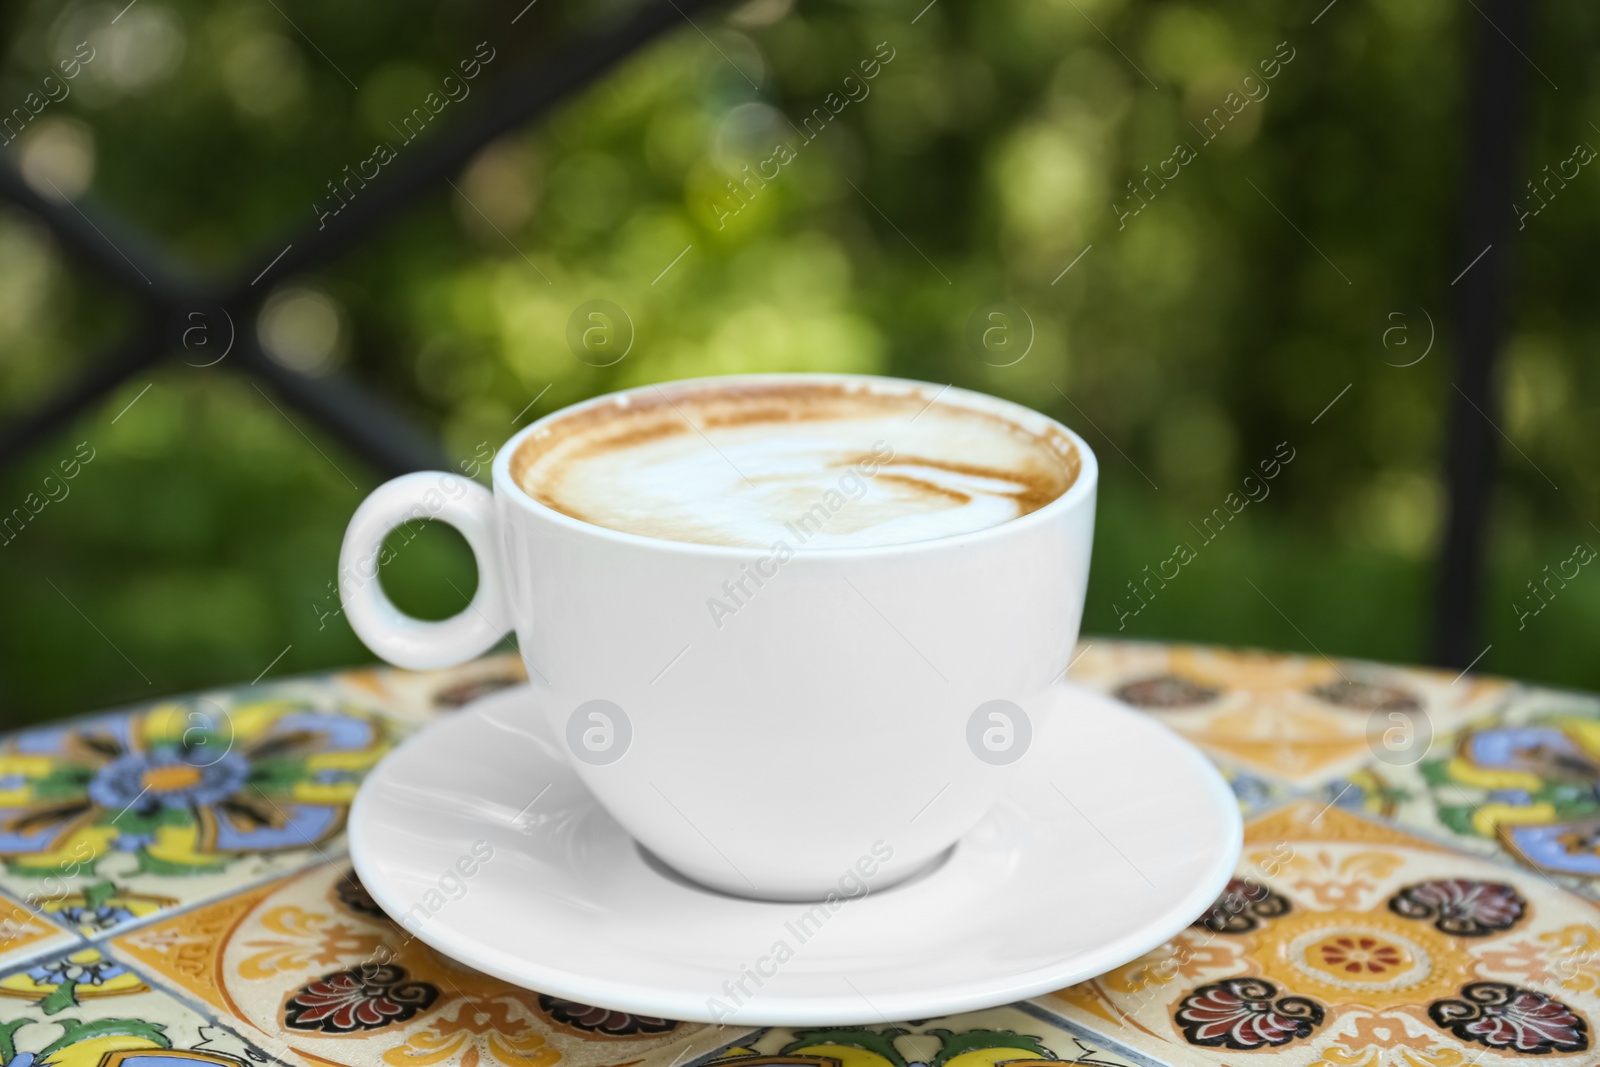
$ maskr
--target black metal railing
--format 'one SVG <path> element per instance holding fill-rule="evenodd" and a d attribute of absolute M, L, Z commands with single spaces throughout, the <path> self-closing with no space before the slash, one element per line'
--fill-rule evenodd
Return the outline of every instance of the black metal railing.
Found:
<path fill-rule="evenodd" d="M 0 430 L 0 464 L 7 464 L 59 429 L 141 370 L 182 351 L 181 334 L 199 313 L 207 329 L 234 342 L 229 365 L 252 375 L 385 476 L 448 465 L 439 446 L 390 407 L 352 381 L 333 375 L 311 378 L 266 357 L 249 326 L 275 280 L 323 267 L 345 254 L 424 195 L 439 189 L 483 147 L 511 130 L 534 121 L 649 42 L 718 0 L 651 0 L 619 24 L 562 47 L 498 89 L 497 95 L 368 185 L 361 196 L 323 224 L 289 232 L 270 244 L 235 279 L 215 291 L 188 282 L 134 233 L 92 202 L 62 202 L 39 195 L 12 167 L 0 164 L 0 196 L 37 216 L 52 230 L 70 257 L 130 297 L 138 306 L 137 322 L 126 338 L 93 362 L 78 380 Z"/>
<path fill-rule="evenodd" d="M 1514 201 L 1527 51 L 1515 42 L 1527 40 L 1534 15 L 1528 0 L 1486 0 L 1475 25 L 1478 31 L 1466 100 L 1468 118 L 1458 253 L 1460 264 L 1484 257 L 1454 283 L 1455 380 L 1446 396 L 1448 415 L 1444 470 L 1448 496 L 1448 518 L 1436 578 L 1433 659 L 1440 665 L 1464 669 L 1486 650 L 1479 643 L 1489 516 L 1499 434 L 1493 422 L 1499 406 L 1494 385 L 1495 362 L 1506 333 L 1514 231 L 1507 206 Z"/>
<path fill-rule="evenodd" d="M 249 326 L 275 280 L 332 263 L 443 182 L 492 140 L 541 116 L 652 40 L 718 0 L 649 0 L 622 22 L 572 43 L 500 88 L 497 95 L 375 181 L 324 226 L 286 233 L 217 292 L 191 283 L 109 213 L 91 202 L 64 202 L 41 197 L 8 165 L 0 165 L 0 197 L 29 211 L 48 225 L 70 257 L 129 296 L 138 308 L 134 328 L 70 385 L 0 429 L 0 465 L 8 464 L 104 398 L 132 375 L 183 350 L 177 335 L 198 312 L 217 331 L 226 323 L 234 345 L 229 365 L 250 374 L 385 476 L 446 465 L 439 445 L 381 400 L 339 375 L 309 377 L 266 357 Z M 1534 14 L 1522 0 L 1484 0 L 1470 74 L 1466 176 L 1459 216 L 1463 258 L 1487 247 L 1483 260 L 1457 286 L 1454 320 L 1456 366 L 1446 400 L 1450 411 L 1444 462 L 1449 519 L 1438 563 L 1433 649 L 1438 664 L 1464 668 L 1477 654 L 1490 493 L 1496 457 L 1494 363 L 1503 339 L 1511 274 L 1509 213 L 1521 119 L 1522 42 L 1528 35 Z"/>

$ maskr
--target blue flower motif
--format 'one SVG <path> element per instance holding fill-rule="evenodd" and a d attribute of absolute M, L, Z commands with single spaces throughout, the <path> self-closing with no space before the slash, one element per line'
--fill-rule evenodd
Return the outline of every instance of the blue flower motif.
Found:
<path fill-rule="evenodd" d="M 1321 792 L 1328 802 L 1340 808 L 1359 812 L 1364 810 L 1367 799 L 1367 791 L 1359 784 L 1346 779 L 1338 779 L 1325 785 Z"/>
<path fill-rule="evenodd" d="M 116 962 L 102 958 L 80 962 L 75 962 L 69 958 L 62 958 L 34 967 L 28 971 L 28 977 L 36 983 L 58 985 L 68 982 L 91 986 L 101 985 L 125 973 L 126 969 Z"/>
<path fill-rule="evenodd" d="M 110 930 L 122 922 L 136 919 L 135 913 L 125 908 L 114 906 L 102 906 L 92 909 L 82 906 L 74 905 L 62 907 L 58 913 L 64 923 L 71 927 L 86 927 L 97 931 Z"/>
<path fill-rule="evenodd" d="M 5 773 L 7 802 L 0 802 L 0 863 L 21 872 L 42 876 L 72 862 L 79 873 L 94 874 L 94 863 L 110 850 L 137 856 L 141 871 L 168 874 L 213 872 L 237 855 L 311 847 L 338 832 L 363 773 L 386 750 L 390 736 L 380 720 L 354 709 L 322 710 L 293 700 L 275 699 L 232 706 L 225 738 L 206 733 L 198 744 L 196 718 L 210 724 L 216 716 L 166 705 L 141 713 L 104 716 L 84 723 L 34 729 L 7 740 L 6 749 L 31 757 L 24 772 Z M 300 795 L 307 785 L 314 785 L 315 798 Z"/>
<path fill-rule="evenodd" d="M 1230 783 L 1232 790 L 1243 809 L 1252 811 L 1270 802 L 1272 798 L 1271 787 L 1262 779 L 1246 774 L 1238 774 Z"/>
<path fill-rule="evenodd" d="M 146 833 L 140 834 L 128 833 L 119 836 L 111 842 L 112 849 L 116 851 L 134 853 L 153 844 L 155 839 L 154 833 Z"/>
<path fill-rule="evenodd" d="M 1532 798 L 1528 791 L 1523 789 L 1501 789 L 1489 791 L 1488 796 L 1489 802 L 1500 803 L 1515 806 L 1528 806 L 1532 804 Z"/>
<path fill-rule="evenodd" d="M 143 815 L 150 815 L 161 809 L 185 809 L 216 804 L 245 786 L 250 770 L 249 762 L 242 756 L 231 752 L 208 764 L 192 762 L 177 748 L 160 748 L 152 751 L 124 753 L 101 768 L 87 786 L 89 798 L 103 807 L 115 810 L 131 810 Z"/>

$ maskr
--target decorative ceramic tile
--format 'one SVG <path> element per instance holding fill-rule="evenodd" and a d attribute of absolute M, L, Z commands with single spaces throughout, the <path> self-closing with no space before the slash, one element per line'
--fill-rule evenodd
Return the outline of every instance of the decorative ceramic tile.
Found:
<path fill-rule="evenodd" d="M 62 926 L 92 935 L 141 921 L 167 908 L 211 898 L 323 858 L 339 849 L 346 812 L 362 776 L 390 746 L 396 727 L 371 710 L 330 699 L 326 686 L 299 684 L 263 691 L 248 689 L 197 696 L 131 712 L 113 713 L 25 731 L 0 740 L 0 886 Z"/>
<path fill-rule="evenodd" d="M 468 1067 L 549 1067 L 559 1062 L 581 1067 L 636 1063 L 664 1067 L 710 1052 L 737 1035 L 725 1028 L 603 1010 L 514 987 L 461 966 L 435 953 L 382 914 L 346 865 L 324 865 L 132 931 L 114 940 L 115 950 L 137 962 L 147 973 L 206 1002 L 228 1023 L 280 1054 L 319 1063 L 398 1067 L 446 1064 Z"/>
<path fill-rule="evenodd" d="M 81 944 L 79 939 L 70 932 L 48 921 L 34 912 L 0 894 L 0 970 L 10 962 L 33 957 L 52 949 Z"/>
<path fill-rule="evenodd" d="M 386 713 L 412 724 L 422 724 L 500 689 L 527 682 L 527 674 L 520 655 L 511 653 L 486 657 L 450 669 L 429 671 L 409 671 L 391 668 L 375 668 L 342 672 L 329 676 L 329 684 L 374 702 Z"/>
<path fill-rule="evenodd" d="M 1547 1062 L 1591 1065 L 1597 1061 L 1595 1024 L 1600 1021 L 1600 910 L 1532 873 L 1492 864 L 1331 806 L 1301 801 L 1249 823 L 1240 872 L 1216 905 L 1169 945 L 1107 974 L 1035 1002 L 1166 1063 L 1188 1067 L 1236 1065 L 1252 1052 L 1270 1055 L 1274 1064 L 1315 1067 L 1501 1067 L 1535 1055 Z"/>
<path fill-rule="evenodd" d="M 495 656 L 447 671 L 360 670 L 194 697 L 150 709 L 99 715 L 0 739 L 0 862 L 0 971 L 0 1067 L 247 1067 L 276 1061 L 296 1067 L 556 1067 L 1047 1067 L 1053 1065 L 1220 1067 L 1267 1055 L 1294 1067 L 1500 1067 L 1513 1062 L 1600 1064 L 1600 913 L 1556 882 L 1600 892 L 1600 699 L 1363 663 L 1096 640 L 1086 645 L 1071 677 L 1146 709 L 1213 755 L 1251 821 L 1240 874 L 1214 909 L 1162 949 L 1099 978 L 1026 1004 L 911 1024 L 749 1032 L 601 1010 L 508 986 L 439 957 L 381 914 L 342 861 L 342 819 L 362 775 L 403 732 L 525 677 L 516 655 Z M 1410 767 L 1375 759 L 1396 723 L 1432 729 L 1434 747 Z"/>
<path fill-rule="evenodd" d="M 273 1059 L 166 993 L 151 989 L 135 972 L 96 949 L 81 949 L 66 956 L 46 959 L 18 970 L 0 970 L 0 1063 L 10 1067 L 266 1067 Z"/>
<path fill-rule="evenodd" d="M 1520 687 L 1500 716 L 1441 739 L 1416 766 L 1387 771 L 1402 799 L 1397 818 L 1425 833 L 1446 837 L 1459 847 L 1484 854 L 1503 853 L 1524 866 L 1591 896 L 1600 897 L 1600 700 L 1588 695 Z"/>
<path fill-rule="evenodd" d="M 0 978 L 0 997 L 16 998 L 29 1001 L 41 1015 L 53 1015 L 67 1009 L 77 1009 L 87 1001 L 147 992 L 149 987 L 134 973 L 94 948 L 80 948 L 74 951 L 33 962 Z"/>
<path fill-rule="evenodd" d="M 1382 747 L 1387 733 L 1420 717 L 1430 723 L 1435 734 L 1448 732 L 1493 710 L 1509 693 L 1509 684 L 1498 680 L 1350 661 L 1177 645 L 1160 645 L 1095 639 L 1072 670 L 1071 680 L 1100 690 L 1147 711 L 1210 752 L 1250 770 L 1278 777 L 1301 788 L 1312 788 L 1363 767 Z"/>
<path fill-rule="evenodd" d="M 1212 761 L 1237 798 L 1241 811 L 1246 817 L 1279 805 L 1295 794 L 1286 783 L 1240 767 L 1228 761 L 1212 757 Z"/>
<path fill-rule="evenodd" d="M 907 1024 L 793 1029 L 778 1028 L 759 1031 L 692 1067 L 998 1067 L 1047 1067 L 1072 1064 L 1087 1067 L 1134 1067 L 1129 1060 L 1055 1024 L 1015 1008 L 1008 1007 Z"/>
<path fill-rule="evenodd" d="M 1383 819 L 1393 819 L 1402 803 L 1412 796 L 1403 783 L 1405 776 L 1403 771 L 1375 761 L 1367 766 L 1330 780 L 1311 792 L 1311 797 L 1325 804 Z"/>

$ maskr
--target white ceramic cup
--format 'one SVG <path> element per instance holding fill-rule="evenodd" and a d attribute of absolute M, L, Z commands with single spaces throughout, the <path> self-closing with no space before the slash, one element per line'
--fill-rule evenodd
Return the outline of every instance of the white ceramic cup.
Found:
<path fill-rule="evenodd" d="M 616 403 L 628 393 L 603 396 L 550 415 L 513 436 L 494 459 L 492 492 L 454 473 L 417 473 L 394 479 L 373 492 L 351 518 L 340 558 L 340 588 L 348 620 L 361 639 L 383 659 L 411 669 L 445 667 L 484 653 L 514 627 L 541 713 L 581 779 L 637 842 L 689 879 L 739 896 L 810 901 L 886 887 L 931 865 L 979 820 L 1026 759 L 1029 740 L 1074 652 L 1084 602 L 1094 521 L 1097 462 L 1082 440 L 1057 422 L 1022 406 L 968 391 L 894 379 L 831 375 L 760 375 L 681 382 L 632 392 L 714 387 L 717 383 L 845 381 L 999 414 L 1026 428 L 1072 442 L 1081 463 L 1077 479 L 1061 497 L 1026 516 L 968 534 L 880 547 L 801 550 L 781 564 L 773 550 L 658 540 L 589 524 L 542 505 L 523 491 L 511 476 L 511 457 L 540 428 L 583 409 Z M 375 579 L 383 539 L 399 524 L 418 517 L 446 521 L 461 531 L 476 555 L 479 588 L 467 610 L 441 622 L 420 621 L 398 612 Z M 712 599 L 731 605 L 725 582 L 739 588 L 745 589 L 734 614 L 710 609 Z"/>

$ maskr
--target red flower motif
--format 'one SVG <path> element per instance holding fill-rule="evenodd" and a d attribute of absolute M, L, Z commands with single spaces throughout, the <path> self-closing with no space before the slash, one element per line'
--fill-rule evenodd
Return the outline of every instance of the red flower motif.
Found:
<path fill-rule="evenodd" d="M 432 1004 L 438 998 L 438 989 L 431 984 L 419 981 L 405 982 L 406 970 L 395 965 L 363 966 L 331 973 L 310 983 L 291 996 L 284 1006 L 284 1024 L 293 1029 L 337 1033 L 376 1029 L 409 1019 Z"/>
<path fill-rule="evenodd" d="M 1309 998 L 1294 996 L 1277 998 L 1278 990 L 1272 983 L 1253 978 L 1235 978 L 1196 989 L 1182 1000 L 1174 1018 L 1189 1044 L 1243 1050 L 1282 1045 L 1309 1036 L 1324 1019 L 1324 1009 Z"/>
<path fill-rule="evenodd" d="M 1553 1052 L 1566 1053 L 1585 1050 L 1589 1046 L 1586 1021 L 1565 1004 L 1542 993 L 1498 982 L 1475 982 L 1462 987 L 1460 1000 L 1449 999 L 1438 1001 L 1429 1006 L 1429 1016 L 1436 1025 L 1453 1033 L 1463 1041 L 1475 1042 L 1489 1048 L 1537 1055 Z"/>
<path fill-rule="evenodd" d="M 335 892 L 340 903 L 359 913 L 382 919 L 388 918 L 352 869 L 337 884 Z"/>
<path fill-rule="evenodd" d="M 539 998 L 540 1008 L 557 1021 L 587 1033 L 609 1036 L 626 1036 L 669 1032 L 678 1025 L 675 1021 L 597 1007 L 542 994 Z"/>
<path fill-rule="evenodd" d="M 1287 914 L 1291 909 L 1290 901 L 1260 884 L 1244 879 L 1232 878 L 1210 910 L 1189 925 L 1205 928 L 1218 933 L 1241 934 L 1255 930 L 1266 920 Z"/>
<path fill-rule="evenodd" d="M 1313 697 L 1335 706 L 1360 711 L 1421 711 L 1423 706 L 1421 699 L 1415 694 L 1403 688 L 1366 681 L 1342 680 L 1312 687 L 1308 691 Z"/>
<path fill-rule="evenodd" d="M 1401 952 L 1393 946 L 1381 943 L 1370 937 L 1341 936 L 1320 947 L 1320 955 L 1324 963 L 1353 974 L 1365 971 L 1372 974 L 1381 974 L 1405 963 Z"/>
<path fill-rule="evenodd" d="M 1140 708 L 1153 709 L 1167 709 L 1192 707 L 1213 702 L 1220 694 L 1220 690 L 1202 685 L 1176 675 L 1169 674 L 1150 677 L 1129 682 L 1116 689 L 1113 694 L 1117 699 Z"/>
<path fill-rule="evenodd" d="M 1450 879 L 1425 882 L 1403 888 L 1389 902 L 1390 911 L 1409 919 L 1434 920 L 1434 926 L 1442 932 L 1459 937 L 1481 937 L 1508 929 L 1517 923 L 1525 914 L 1526 902 L 1510 885 L 1463 879 Z"/>

